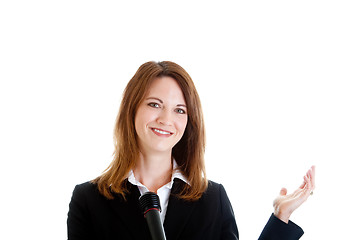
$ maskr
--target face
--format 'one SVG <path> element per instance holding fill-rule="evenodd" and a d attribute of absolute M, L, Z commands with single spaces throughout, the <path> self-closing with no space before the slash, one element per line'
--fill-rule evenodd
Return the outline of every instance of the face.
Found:
<path fill-rule="evenodd" d="M 161 152 L 171 154 L 172 149 L 181 138 L 185 130 L 188 118 L 185 100 L 181 89 L 177 82 L 173 78 L 165 76 L 165 77 L 156 78 L 151 84 L 146 95 L 144 101 L 140 105 L 135 116 L 135 127 L 140 147 L 141 152 L 146 154 L 157 153 Z"/>

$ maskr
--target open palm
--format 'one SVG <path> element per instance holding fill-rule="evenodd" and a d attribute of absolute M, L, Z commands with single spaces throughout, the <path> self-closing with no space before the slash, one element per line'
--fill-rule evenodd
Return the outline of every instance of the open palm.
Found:
<path fill-rule="evenodd" d="M 305 176 L 304 175 L 304 180 L 300 187 L 291 194 L 287 194 L 287 188 L 282 188 L 279 196 L 275 199 L 273 204 L 274 208 L 274 215 L 284 222 L 288 223 L 290 216 L 301 204 L 305 202 L 312 193 L 315 187 L 315 166 L 312 166 L 307 172 Z"/>

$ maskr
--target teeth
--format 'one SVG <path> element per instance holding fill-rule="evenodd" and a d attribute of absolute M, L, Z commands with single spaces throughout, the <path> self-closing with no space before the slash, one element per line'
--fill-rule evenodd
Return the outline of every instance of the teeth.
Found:
<path fill-rule="evenodd" d="M 157 129 L 153 129 L 154 131 L 159 133 L 162 134 L 171 134 L 169 132 L 165 132 Z"/>

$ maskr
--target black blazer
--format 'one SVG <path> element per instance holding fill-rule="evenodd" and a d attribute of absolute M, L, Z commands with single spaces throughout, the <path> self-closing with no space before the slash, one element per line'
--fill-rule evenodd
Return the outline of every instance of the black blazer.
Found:
<path fill-rule="evenodd" d="M 96 185 L 89 182 L 76 186 L 70 203 L 67 223 L 68 225 L 68 240 L 89 240 L 132 239 L 151 240 L 150 233 L 145 219 L 140 209 L 138 201 L 140 194 L 137 186 L 127 182 L 130 192 L 127 196 L 126 201 L 120 196 L 116 195 L 113 200 L 108 200 L 98 192 Z M 167 240 L 197 240 L 201 239 L 212 240 L 232 240 L 238 239 L 238 231 L 233 210 L 224 188 L 222 185 L 209 181 L 209 187 L 199 200 L 194 202 L 184 201 L 174 196 L 179 192 L 184 182 L 178 179 L 175 179 L 169 200 L 168 207 L 164 223 L 164 228 Z M 264 240 L 269 239 L 280 240 L 299 239 L 303 233 L 302 229 L 290 221 L 286 224 L 272 215 L 265 227 L 259 239 Z"/>

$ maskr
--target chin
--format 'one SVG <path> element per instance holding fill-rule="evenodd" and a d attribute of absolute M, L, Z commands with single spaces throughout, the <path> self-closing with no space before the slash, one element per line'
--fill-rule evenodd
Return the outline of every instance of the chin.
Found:
<path fill-rule="evenodd" d="M 170 146 L 158 146 L 154 147 L 153 145 L 152 149 L 151 147 L 152 151 L 160 153 L 166 153 L 170 152 L 171 154 L 173 146 L 172 145 Z"/>

